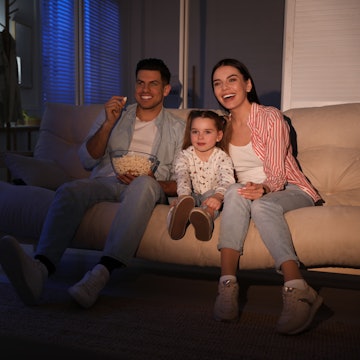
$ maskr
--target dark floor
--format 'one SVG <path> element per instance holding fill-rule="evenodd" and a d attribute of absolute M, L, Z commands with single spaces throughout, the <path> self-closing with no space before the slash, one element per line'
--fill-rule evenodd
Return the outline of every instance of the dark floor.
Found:
<path fill-rule="evenodd" d="M 209 299 L 215 299 L 219 270 L 215 268 L 205 268 L 156 263 L 135 259 L 132 265 L 126 269 L 114 272 L 107 286 L 110 293 L 117 294 L 121 286 L 121 297 L 132 298 L 145 297 L 150 301 L 156 301 L 157 294 L 162 287 L 167 287 L 173 296 L 178 294 L 184 297 L 185 301 L 191 302 L 191 298 L 195 296 L 198 301 L 209 302 Z M 322 309 L 322 317 L 330 317 L 336 321 L 359 325 L 360 319 L 360 276 L 308 271 L 304 271 L 304 277 L 321 295 L 324 299 L 324 305 Z M 277 317 L 281 310 L 281 293 L 282 277 L 273 270 L 239 271 L 238 277 L 240 288 L 240 305 L 242 311 L 273 314 Z M 20 347 L 16 346 L 19 340 L 3 335 L 0 339 L 0 348 L 2 353 L 7 355 L 1 359 L 15 359 L 25 357 L 31 350 L 31 355 L 43 360 L 49 357 L 54 360 L 68 358 L 85 357 L 89 360 L 100 358 L 97 354 L 51 345 L 30 343 L 25 338 Z M 100 253 L 92 251 L 83 251 L 69 250 L 65 255 L 55 275 L 49 279 L 47 287 L 49 289 L 56 284 L 64 285 L 65 289 L 79 280 L 98 260 Z M 0 283 L 8 283 L 7 279 L 0 266 Z M 102 356 L 102 360 L 112 360 L 111 356 L 107 357 Z M 29 246 L 24 248 L 30 253 L 33 249 Z M 182 294 L 185 288 L 189 296 Z"/>

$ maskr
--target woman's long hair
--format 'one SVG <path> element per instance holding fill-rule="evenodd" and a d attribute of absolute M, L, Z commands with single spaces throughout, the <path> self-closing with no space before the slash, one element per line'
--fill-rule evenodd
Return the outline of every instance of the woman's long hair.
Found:
<path fill-rule="evenodd" d="M 256 90 L 254 82 L 247 67 L 241 62 L 235 59 L 229 58 L 225 58 L 216 63 L 212 70 L 211 79 L 211 85 L 214 94 L 214 88 L 213 79 L 215 71 L 219 68 L 223 66 L 230 66 L 235 68 L 242 74 L 244 81 L 248 81 L 250 79 L 252 86 L 251 90 L 247 94 L 247 98 L 250 103 L 254 103 L 260 104 L 260 102 Z M 224 149 L 229 155 L 229 144 L 231 139 L 232 133 L 232 126 L 226 126 L 226 130 L 224 133 L 223 141 L 224 143 Z M 226 108 L 216 99 L 219 105 L 225 112 L 225 113 L 229 115 L 229 110 Z M 227 117 L 227 122 L 231 121 L 231 117 Z"/>

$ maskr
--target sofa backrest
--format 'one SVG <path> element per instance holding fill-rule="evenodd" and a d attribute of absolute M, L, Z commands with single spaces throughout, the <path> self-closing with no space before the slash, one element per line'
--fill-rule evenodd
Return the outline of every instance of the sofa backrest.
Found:
<path fill-rule="evenodd" d="M 78 150 L 93 124 L 98 116 L 105 117 L 104 104 L 100 104 L 82 105 L 78 106 L 66 104 L 54 103 L 48 103 L 42 118 L 39 137 L 34 150 L 34 157 L 37 159 L 53 161 L 72 178 L 82 178 L 87 177 L 91 174 L 82 167 L 78 154 Z M 185 120 L 190 109 L 168 109 Z"/>
<path fill-rule="evenodd" d="M 73 178 L 81 178 L 88 177 L 90 173 L 82 167 L 78 154 L 78 150 L 80 146 L 97 117 L 104 113 L 104 104 L 98 104 L 76 106 L 67 104 L 52 103 L 48 103 L 45 110 L 41 123 L 39 137 L 34 150 L 34 157 L 38 159 L 47 160 L 52 160 L 64 170 L 67 174 Z"/>
<path fill-rule="evenodd" d="M 298 159 L 304 173 L 319 192 L 325 201 L 325 205 L 360 205 L 360 102 L 351 104 L 333 105 L 321 107 L 303 108 L 287 110 L 284 114 L 289 117 L 297 135 L 297 143 Z M 54 161 L 68 174 L 74 178 L 81 178 L 89 176 L 89 172 L 84 170 L 78 156 L 78 150 L 95 120 L 99 116 L 104 116 L 104 104 L 98 104 L 77 106 L 64 104 L 48 104 L 41 123 L 39 138 L 34 151 L 35 158 Z M 168 109 L 173 113 L 185 120 L 190 109 Z"/>
<path fill-rule="evenodd" d="M 351 103 L 318 107 L 291 109 L 284 112 L 290 118 L 297 134 L 298 159 L 304 173 L 318 190 L 325 201 L 325 205 L 360 205 L 360 103 Z"/>

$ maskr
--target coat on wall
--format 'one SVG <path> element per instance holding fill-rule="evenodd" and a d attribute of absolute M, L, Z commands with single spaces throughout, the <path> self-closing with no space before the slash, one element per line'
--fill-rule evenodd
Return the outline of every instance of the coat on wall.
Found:
<path fill-rule="evenodd" d="M 10 125 L 10 123 L 23 123 L 23 118 L 22 111 L 20 90 L 18 82 L 18 70 L 16 56 L 16 45 L 15 41 L 7 29 L 6 28 L 1 32 L 0 41 L 0 126 Z"/>

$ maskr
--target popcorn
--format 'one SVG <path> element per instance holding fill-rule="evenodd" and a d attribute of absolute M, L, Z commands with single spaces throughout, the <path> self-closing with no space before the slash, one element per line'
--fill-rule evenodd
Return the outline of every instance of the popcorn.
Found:
<path fill-rule="evenodd" d="M 149 155 L 145 156 L 146 155 L 140 155 L 136 153 L 132 152 L 128 152 L 125 156 L 112 156 L 112 163 L 114 170 L 118 175 L 125 174 L 130 174 L 134 176 L 147 175 L 150 171 L 152 167 L 153 163 L 149 158 Z"/>

